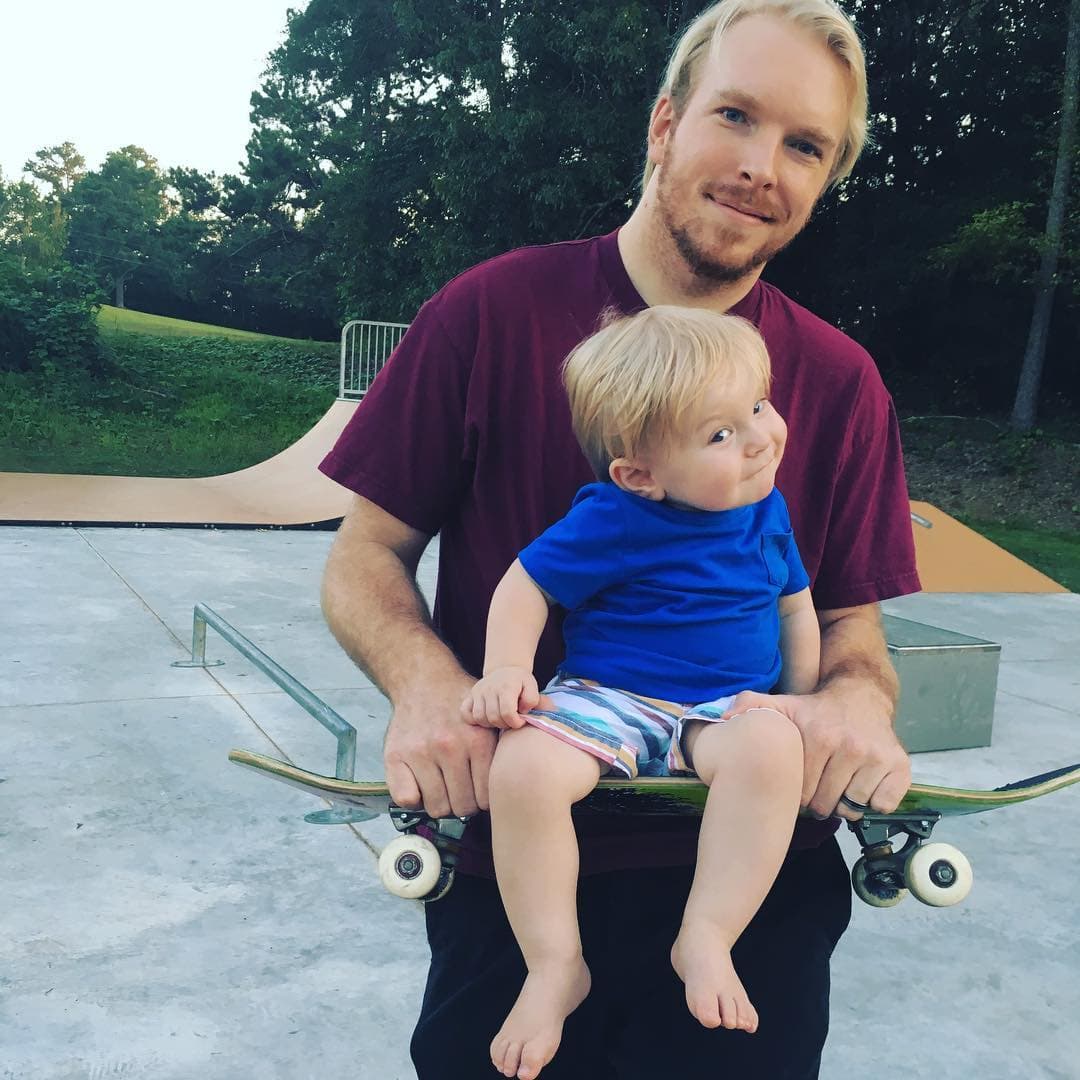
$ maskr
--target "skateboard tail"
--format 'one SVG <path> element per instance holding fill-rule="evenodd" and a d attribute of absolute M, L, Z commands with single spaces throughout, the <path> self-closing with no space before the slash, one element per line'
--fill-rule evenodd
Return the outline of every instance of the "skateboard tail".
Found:
<path fill-rule="evenodd" d="M 898 812 L 935 811 L 943 816 L 954 816 L 978 813 L 1031 800 L 1080 782 L 1080 763 L 1018 781 L 994 789 L 976 790 L 918 784 L 913 785 L 898 807 Z"/>
<path fill-rule="evenodd" d="M 1080 763 L 1076 764 L 1023 780 L 1004 785 L 994 790 L 1001 792 L 1007 792 L 1015 790 L 1036 787 L 1053 782 L 1060 778 L 1073 777 L 1059 786 L 1065 786 L 1080 779 Z"/>

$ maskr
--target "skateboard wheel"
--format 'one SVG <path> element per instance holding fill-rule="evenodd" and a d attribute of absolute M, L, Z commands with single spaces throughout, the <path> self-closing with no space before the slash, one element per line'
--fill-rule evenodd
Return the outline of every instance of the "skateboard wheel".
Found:
<path fill-rule="evenodd" d="M 438 900 L 444 897 L 449 891 L 453 884 L 455 875 L 454 869 L 444 866 L 441 871 L 437 883 L 431 892 L 420 898 L 423 903 L 430 903 Z"/>
<path fill-rule="evenodd" d="M 888 908 L 899 904 L 907 895 L 907 889 L 898 883 L 896 872 L 879 870 L 871 871 L 866 857 L 859 857 L 852 870 L 852 883 L 854 891 L 859 899 L 871 906 L 882 908 Z"/>
<path fill-rule="evenodd" d="M 968 859 L 956 848 L 947 843 L 935 843 L 922 844 L 909 855 L 905 868 L 905 881 L 912 894 L 922 903 L 937 907 L 946 907 L 959 903 L 969 894 L 973 881 L 973 873 Z"/>
<path fill-rule="evenodd" d="M 390 893 L 404 898 L 415 899 L 423 898 L 434 889 L 439 880 L 442 867 L 438 850 L 430 841 L 413 833 L 397 837 L 385 846 L 379 858 L 379 875 L 384 886 Z"/>

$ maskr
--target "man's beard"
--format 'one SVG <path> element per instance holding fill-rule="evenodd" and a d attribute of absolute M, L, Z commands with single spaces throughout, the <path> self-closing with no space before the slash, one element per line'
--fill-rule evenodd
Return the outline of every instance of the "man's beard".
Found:
<path fill-rule="evenodd" d="M 785 244 L 775 250 L 763 248 L 752 254 L 750 258 L 741 263 L 723 262 L 710 256 L 694 239 L 687 228 L 678 226 L 665 206 L 662 210 L 665 227 L 691 274 L 703 284 L 728 285 L 741 280 L 771 259 Z"/>
<path fill-rule="evenodd" d="M 723 260 L 710 254 L 691 234 L 690 224 L 677 222 L 669 193 L 669 187 L 661 171 L 657 192 L 657 202 L 665 228 L 688 269 L 702 287 L 707 288 L 714 286 L 733 284 L 745 278 L 776 256 L 788 246 L 802 228 L 786 239 L 771 246 L 765 245 L 754 252 L 746 259 L 738 263 Z M 725 232 L 719 232 L 714 246 L 724 247 L 725 243 Z"/>

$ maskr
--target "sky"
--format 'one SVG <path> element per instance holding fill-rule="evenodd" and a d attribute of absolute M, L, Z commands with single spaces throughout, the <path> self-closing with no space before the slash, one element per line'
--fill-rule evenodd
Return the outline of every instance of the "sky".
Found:
<path fill-rule="evenodd" d="M 249 96 L 258 87 L 270 52 L 283 40 L 288 8 L 304 9 L 306 0 L 0 0 L 0 169 L 8 182 L 22 177 L 22 165 L 40 149 L 71 141 L 86 159 L 88 169 L 98 169 L 108 152 L 134 143 L 157 159 L 162 170 L 178 165 L 215 173 L 239 173 L 250 131 Z"/>

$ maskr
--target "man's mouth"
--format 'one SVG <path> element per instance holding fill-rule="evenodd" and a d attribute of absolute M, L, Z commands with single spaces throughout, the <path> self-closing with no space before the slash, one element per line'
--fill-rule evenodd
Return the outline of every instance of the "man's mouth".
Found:
<path fill-rule="evenodd" d="M 718 205 L 723 207 L 750 220 L 768 223 L 774 220 L 771 216 L 737 201 L 706 193 L 706 198 Z"/>

